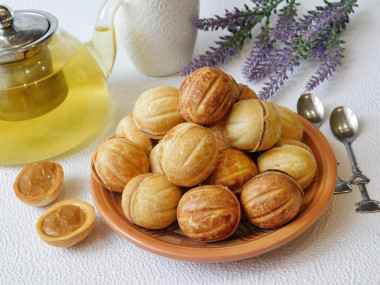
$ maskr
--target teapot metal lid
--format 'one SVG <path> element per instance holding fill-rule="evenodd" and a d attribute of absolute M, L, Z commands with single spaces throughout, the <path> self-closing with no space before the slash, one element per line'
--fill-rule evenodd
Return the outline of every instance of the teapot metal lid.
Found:
<path fill-rule="evenodd" d="M 10 8 L 4 5 L 0 5 L 0 64 L 17 61 L 32 57 L 37 53 L 40 52 L 42 47 L 46 45 L 51 37 L 55 32 L 58 26 L 58 20 L 51 14 L 46 12 L 34 10 L 22 10 L 13 12 Z"/>

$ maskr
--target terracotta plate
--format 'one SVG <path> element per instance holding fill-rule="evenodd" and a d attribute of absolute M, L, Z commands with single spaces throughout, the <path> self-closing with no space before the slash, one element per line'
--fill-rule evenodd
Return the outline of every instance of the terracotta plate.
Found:
<path fill-rule="evenodd" d="M 117 234 L 136 245 L 153 253 L 167 257 L 176 259 L 201 262 L 223 262 L 244 259 L 256 256 L 279 247 L 292 240 L 301 234 L 315 222 L 324 211 L 333 195 L 337 174 L 336 159 L 328 142 L 321 132 L 305 119 L 301 118 L 302 123 L 305 127 L 304 142 L 313 150 L 318 166 L 318 172 L 312 184 L 305 192 L 303 206 L 299 215 L 293 221 L 282 227 L 270 230 L 259 229 L 243 218 L 237 231 L 233 236 L 226 240 L 212 243 L 202 243 L 194 241 L 184 235 L 176 223 L 163 230 L 148 230 L 137 226 L 127 221 L 121 209 L 121 194 L 109 191 L 99 185 L 95 180 L 91 178 L 91 185 L 93 200 L 98 210 L 105 221 Z"/>

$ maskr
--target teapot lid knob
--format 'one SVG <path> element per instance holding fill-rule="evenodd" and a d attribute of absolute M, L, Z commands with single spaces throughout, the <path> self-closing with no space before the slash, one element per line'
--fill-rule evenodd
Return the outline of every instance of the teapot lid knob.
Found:
<path fill-rule="evenodd" d="M 55 32 L 58 26 L 58 21 L 54 16 L 46 12 L 34 10 L 22 10 L 13 12 L 11 9 L 4 5 L 0 5 L 0 64 L 21 60 L 34 55 L 38 50 L 44 46 L 46 46 L 52 36 Z"/>
<path fill-rule="evenodd" d="M 13 24 L 14 16 L 14 14 L 12 10 L 8 7 L 4 5 L 0 5 L 0 29 L 8 27 Z"/>

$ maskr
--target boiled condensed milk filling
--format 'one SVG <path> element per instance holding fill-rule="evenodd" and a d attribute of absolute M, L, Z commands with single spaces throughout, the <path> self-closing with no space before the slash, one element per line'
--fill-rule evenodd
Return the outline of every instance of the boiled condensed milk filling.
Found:
<path fill-rule="evenodd" d="M 80 207 L 72 205 L 68 205 L 64 206 L 61 206 L 51 213 L 47 215 L 43 222 L 42 227 L 44 233 L 50 236 L 54 236 L 58 237 L 67 235 L 75 231 L 81 227 L 85 223 L 86 219 L 86 213 Z"/>
<path fill-rule="evenodd" d="M 25 195 L 32 196 L 37 196 L 45 193 L 49 191 L 54 183 L 57 175 L 56 170 L 54 165 L 47 163 L 40 163 L 34 167 L 29 169 L 25 171 L 20 180 L 19 187 L 21 193 Z"/>

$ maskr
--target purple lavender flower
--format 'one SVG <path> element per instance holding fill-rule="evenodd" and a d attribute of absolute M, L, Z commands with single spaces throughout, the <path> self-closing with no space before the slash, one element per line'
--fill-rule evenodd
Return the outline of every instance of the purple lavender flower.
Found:
<path fill-rule="evenodd" d="M 269 68 L 268 63 L 269 63 L 270 51 L 272 50 L 272 46 L 269 44 L 263 44 L 257 41 L 256 41 L 249 55 L 246 60 L 242 70 L 243 73 L 249 81 L 253 82 L 261 79 L 266 76 L 269 72 Z"/>
<path fill-rule="evenodd" d="M 261 28 L 263 29 L 257 38 L 252 49 L 243 66 L 242 72 L 248 80 L 252 82 L 257 81 L 261 79 L 267 75 L 271 70 L 272 64 L 270 58 L 272 50 L 274 46 L 274 40 L 270 40 L 270 34 L 271 30 L 268 24 Z"/>
<path fill-rule="evenodd" d="M 326 58 L 322 63 L 317 71 L 315 75 L 311 76 L 305 87 L 305 92 L 309 92 L 314 89 L 325 80 L 329 78 L 336 70 L 337 66 L 339 65 L 342 58 L 341 56 L 337 57 L 333 55 L 330 55 L 332 56 Z"/>
<path fill-rule="evenodd" d="M 252 0 L 250 1 L 256 4 L 270 4 L 270 3 L 275 1 L 271 0 L 273 1 L 269 0 Z"/>
<path fill-rule="evenodd" d="M 235 7 L 233 11 L 225 10 L 225 14 L 224 17 L 219 17 L 221 16 L 216 15 L 212 18 L 199 19 L 194 21 L 194 25 L 197 29 L 207 31 L 211 30 L 212 31 L 216 30 L 221 29 L 235 30 L 250 23 L 257 21 L 257 15 L 249 10 L 248 6 L 245 6 L 245 10 L 241 10 Z"/>
<path fill-rule="evenodd" d="M 298 22 L 293 18 L 285 15 L 285 13 L 292 10 L 285 11 L 280 15 L 276 25 L 271 34 L 270 40 L 274 41 L 278 40 L 284 47 L 275 50 L 277 54 L 273 53 L 266 59 L 267 64 L 260 64 L 266 67 L 261 70 L 255 70 L 256 73 L 261 72 L 266 72 L 269 80 L 258 94 L 260 99 L 267 99 L 275 94 L 288 78 L 288 74 L 293 72 L 293 68 L 300 64 L 301 59 L 305 60 L 311 55 L 321 63 L 315 74 L 310 78 L 305 87 L 306 91 L 310 92 L 321 83 L 331 77 L 343 58 L 343 49 L 340 45 L 344 42 L 339 40 L 339 36 L 348 21 L 348 13 L 353 12 L 353 8 L 356 4 L 356 0 L 345 0 L 335 3 L 330 3 L 325 0 L 326 7 L 319 7 L 314 11 L 309 11 L 307 15 Z M 249 81 L 256 81 L 262 77 L 252 76 L 246 75 Z M 255 66 L 255 63 L 251 58 L 247 65 Z M 269 63 L 273 64 L 274 68 L 268 68 Z M 250 71 L 249 66 L 246 66 L 244 71 Z M 295 8 L 288 4 L 289 8 Z"/>
<path fill-rule="evenodd" d="M 261 33 L 255 42 L 253 47 L 247 59 L 243 68 L 243 73 L 250 82 L 255 82 L 267 76 L 269 77 L 269 81 L 259 93 L 260 99 L 267 99 L 272 96 L 280 87 L 288 77 L 288 72 L 293 72 L 293 67 L 300 63 L 292 51 L 292 47 L 289 40 L 296 36 L 300 31 L 301 27 L 295 18 L 296 14 L 296 5 L 295 1 L 291 1 L 281 9 L 275 27 L 271 29 L 268 25 L 264 26 Z M 275 48 L 277 40 L 282 47 Z"/>
<path fill-rule="evenodd" d="M 317 7 L 315 11 L 310 11 L 308 12 L 310 15 L 304 19 L 303 23 L 307 24 L 308 30 L 303 36 L 304 40 L 309 40 L 324 31 L 329 30 L 333 28 L 340 32 L 345 29 L 346 25 L 349 20 L 348 14 L 354 11 L 353 9 L 356 5 L 356 0 L 344 0 L 334 3 L 326 2 L 326 7 Z"/>
<path fill-rule="evenodd" d="M 276 24 L 270 35 L 270 39 L 273 41 L 278 40 L 283 43 L 285 43 L 290 39 L 295 36 L 300 32 L 301 28 L 300 23 L 296 21 L 297 11 L 297 5 L 298 5 L 295 1 L 291 1 L 288 5 L 284 6 L 284 8 L 280 10 Z"/>
<path fill-rule="evenodd" d="M 220 37 L 221 40 L 216 42 L 217 47 L 212 47 L 202 55 L 195 59 L 188 65 L 181 70 L 181 75 L 187 75 L 196 69 L 205 66 L 215 66 L 228 60 L 232 56 L 238 53 L 241 49 L 246 40 L 252 38 L 252 30 L 256 24 L 260 23 L 262 19 L 268 16 L 283 0 L 269 0 L 265 1 L 253 0 L 251 1 L 256 4 L 252 9 L 245 5 L 243 10 L 236 8 L 232 11 L 225 10 L 225 14 L 224 17 L 215 16 L 214 18 L 209 18 L 197 20 L 194 24 L 200 30 L 209 31 L 207 30 L 227 29 L 232 34 Z"/>
<path fill-rule="evenodd" d="M 181 71 L 182 75 L 186 75 L 199 67 L 208 66 L 215 66 L 226 61 L 232 56 L 238 53 L 247 39 L 252 37 L 251 30 L 264 19 L 266 20 L 254 42 L 253 46 L 241 70 L 249 82 L 255 82 L 265 77 L 269 79 L 259 93 L 259 97 L 266 100 L 275 94 L 288 78 L 289 75 L 300 62 L 311 57 L 321 63 L 316 72 L 309 80 L 306 85 L 306 91 L 310 91 L 333 75 L 343 58 L 343 42 L 339 38 L 349 20 L 349 14 L 354 12 L 354 7 L 357 7 L 357 0 L 341 0 L 337 2 L 331 2 L 324 0 L 324 6 L 319 6 L 305 15 L 301 18 L 297 18 L 297 8 L 299 4 L 294 0 L 250 0 L 255 5 L 251 8 L 246 5 L 241 9 L 236 8 L 231 11 L 225 10 L 224 17 L 216 16 L 212 18 L 198 20 L 195 24 L 198 29 L 208 31 L 208 30 L 227 29 L 231 34 L 221 37 L 216 43 L 217 47 L 212 47 L 197 59 L 192 62 Z M 270 27 L 270 21 L 280 3 L 285 3 L 278 16 L 274 27 Z"/>
<path fill-rule="evenodd" d="M 232 36 L 221 37 L 221 41 L 215 42 L 219 47 L 210 47 L 211 51 L 207 51 L 197 59 L 195 59 L 189 64 L 181 70 L 181 76 L 185 76 L 197 69 L 206 66 L 215 66 L 226 61 L 231 56 L 235 55 L 235 51 L 234 47 L 229 45 L 230 37 Z"/>
<path fill-rule="evenodd" d="M 276 49 L 272 57 L 273 71 L 269 76 L 269 81 L 265 83 L 263 88 L 259 91 L 258 96 L 261 100 L 266 100 L 273 96 L 279 89 L 284 83 L 284 81 L 288 79 L 288 73 L 292 73 L 295 66 L 298 66 L 300 62 L 300 57 L 297 52 L 292 51 L 292 46 L 286 46 L 281 49 Z"/>
<path fill-rule="evenodd" d="M 303 19 L 303 23 L 308 23 L 309 28 L 303 36 L 303 40 L 314 41 L 313 55 L 316 60 L 321 61 L 321 63 L 315 74 L 311 76 L 305 87 L 307 92 L 309 92 L 333 75 L 337 67 L 342 62 L 344 48 L 341 46 L 344 42 L 338 39 L 341 32 L 345 28 L 348 21 L 348 14 L 353 11 L 353 7 L 356 6 L 356 1 L 342 1 L 335 3 L 327 3 L 326 10 L 318 6 L 316 11 L 309 12 L 309 15 Z"/>
<path fill-rule="evenodd" d="M 344 56 L 343 55 L 344 48 L 340 46 L 345 42 L 339 40 L 337 29 L 333 29 L 330 36 L 328 37 L 325 36 L 324 40 L 317 44 L 315 50 L 314 54 L 314 58 L 322 62 L 314 75 L 310 78 L 305 87 L 305 91 L 309 92 L 314 89 L 320 84 L 324 81 L 331 77 L 336 70 L 337 67 L 341 62 Z"/>

